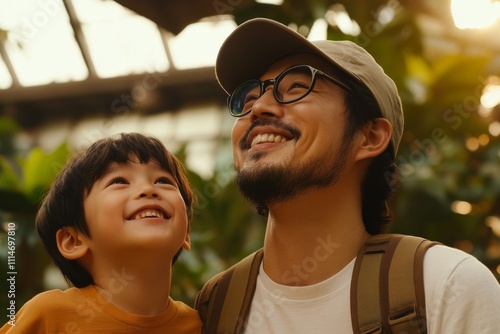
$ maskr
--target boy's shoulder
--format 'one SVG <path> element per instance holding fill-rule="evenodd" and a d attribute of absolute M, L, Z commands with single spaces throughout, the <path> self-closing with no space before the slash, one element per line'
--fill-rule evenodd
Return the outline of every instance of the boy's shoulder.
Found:
<path fill-rule="evenodd" d="M 70 288 L 64 291 L 58 289 L 50 290 L 39 293 L 25 303 L 18 311 L 15 315 L 12 322 L 5 325 L 6 330 L 10 329 L 17 333 L 37 333 L 42 332 L 49 327 L 49 321 L 53 321 L 54 316 L 59 317 L 68 313 L 75 308 L 75 301 L 81 300 L 80 289 L 74 288 Z"/>
<path fill-rule="evenodd" d="M 60 309 L 69 308 L 67 307 L 75 308 L 75 300 L 81 299 L 82 295 L 81 290 L 77 288 L 72 287 L 65 290 L 55 289 L 42 292 L 36 295 L 31 299 L 25 303 L 21 309 L 27 309 L 31 312 L 37 312 L 41 314 Z"/>

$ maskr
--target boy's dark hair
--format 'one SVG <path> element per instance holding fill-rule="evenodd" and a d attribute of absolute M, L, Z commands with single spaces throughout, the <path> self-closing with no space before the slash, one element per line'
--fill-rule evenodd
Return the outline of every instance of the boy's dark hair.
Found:
<path fill-rule="evenodd" d="M 373 159 L 365 175 L 361 185 L 362 195 L 362 216 L 366 231 L 372 235 L 383 233 L 389 223 L 391 218 L 391 214 L 388 203 L 392 195 L 399 183 L 399 178 L 394 156 L 394 149 L 390 143 L 385 151 L 381 154 Z M 344 76 L 341 80 L 353 90 L 346 93 L 347 124 L 343 140 L 349 143 L 357 132 L 370 122 L 377 118 L 381 118 L 382 116 L 379 106 L 373 95 L 364 84 L 350 77 Z"/>
<path fill-rule="evenodd" d="M 178 184 L 180 192 L 186 206 L 188 221 L 188 234 L 190 228 L 193 212 L 194 194 L 185 175 L 185 168 L 174 155 L 170 153 L 158 139 L 135 133 L 122 133 L 118 137 L 101 139 L 93 144 L 84 152 L 77 155 L 70 159 L 53 183 L 51 188 L 43 201 L 36 217 L 36 228 L 39 236 L 44 246 L 65 277 L 76 287 L 83 287 L 94 283 L 90 273 L 75 260 L 69 260 L 63 257 L 57 248 L 56 235 L 57 231 L 64 227 L 72 227 L 90 237 L 91 237 L 86 223 L 83 204 L 85 197 L 90 191 L 95 182 L 104 175 L 108 166 L 112 163 L 127 164 L 131 162 L 131 156 L 136 156 L 141 164 L 147 163 L 151 161 L 158 163 L 162 168 L 170 173 Z M 182 250 L 182 247 L 174 257 L 172 263 L 174 263 Z"/>

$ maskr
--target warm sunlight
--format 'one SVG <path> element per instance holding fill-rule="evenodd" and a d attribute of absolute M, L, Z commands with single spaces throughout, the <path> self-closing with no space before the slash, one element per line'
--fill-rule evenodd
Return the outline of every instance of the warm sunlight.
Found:
<path fill-rule="evenodd" d="M 485 28 L 490 26 L 500 19 L 500 2 L 496 2 L 493 0 L 451 0 L 451 9 L 455 24 L 459 29 L 470 29 Z"/>

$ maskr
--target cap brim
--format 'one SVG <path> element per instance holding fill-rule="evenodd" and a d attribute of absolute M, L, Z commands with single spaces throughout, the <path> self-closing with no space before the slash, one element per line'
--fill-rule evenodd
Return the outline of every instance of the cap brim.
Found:
<path fill-rule="evenodd" d="M 277 60 L 293 53 L 312 53 L 321 55 L 332 62 L 322 51 L 314 46 L 311 42 L 301 35 L 282 24 L 268 19 L 260 18 L 247 21 L 236 28 L 225 41 L 221 47 L 216 61 L 215 70 L 217 79 L 224 90 L 229 94 L 240 84 L 247 80 L 256 78 L 262 74 Z"/>

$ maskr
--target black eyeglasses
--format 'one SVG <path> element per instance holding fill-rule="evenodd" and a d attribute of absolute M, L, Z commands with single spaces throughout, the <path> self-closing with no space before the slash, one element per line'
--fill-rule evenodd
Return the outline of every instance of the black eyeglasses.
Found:
<path fill-rule="evenodd" d="M 273 94 L 276 100 L 282 104 L 287 104 L 295 102 L 305 97 L 312 91 L 318 75 L 330 80 L 331 82 L 347 91 L 352 91 L 348 86 L 336 79 L 308 65 L 298 65 L 289 68 L 284 71 L 275 78 L 263 81 L 255 79 L 247 81 L 238 86 L 228 98 L 228 106 L 230 114 L 235 117 L 241 117 L 251 112 L 254 102 L 263 95 L 266 89 L 269 85 L 273 85 Z"/>

